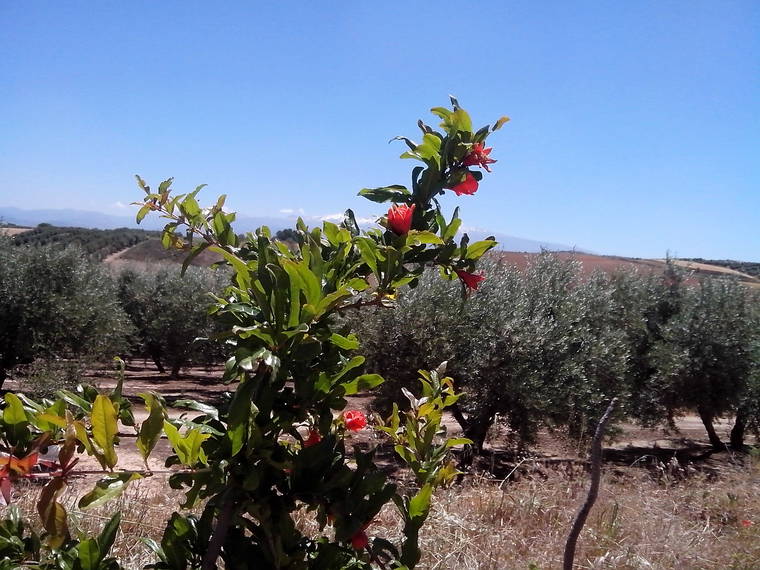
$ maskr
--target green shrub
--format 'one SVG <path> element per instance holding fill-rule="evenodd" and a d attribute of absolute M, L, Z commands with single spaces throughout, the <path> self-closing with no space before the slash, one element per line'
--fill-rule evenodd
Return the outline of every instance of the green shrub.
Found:
<path fill-rule="evenodd" d="M 110 359 L 127 348 L 126 340 L 131 327 L 127 318 L 118 301 L 115 287 L 107 272 L 101 265 L 91 261 L 78 248 L 28 247 L 17 247 L 4 238 L 0 243 L 0 385 L 12 368 L 20 364 L 27 364 L 38 358 L 49 360 L 72 359 L 87 362 Z"/>
<path fill-rule="evenodd" d="M 175 378 L 183 367 L 193 364 L 209 364 L 220 360 L 222 355 L 220 343 L 208 339 L 221 329 L 213 323 L 208 311 L 213 301 L 208 292 L 220 293 L 228 276 L 225 271 L 217 272 L 209 269 L 190 267 L 183 278 L 178 268 L 138 271 L 127 268 L 118 275 L 118 292 L 119 298 L 136 331 L 133 340 L 133 355 L 152 359 L 161 372 L 169 371 Z"/>
<path fill-rule="evenodd" d="M 724 446 L 713 427 L 714 419 L 736 412 L 743 397 L 752 392 L 749 386 L 756 356 L 752 349 L 758 335 L 748 289 L 733 279 L 702 279 L 698 286 L 685 289 L 680 311 L 662 328 L 662 337 L 653 350 L 653 359 L 656 370 L 646 390 L 673 415 L 683 411 L 696 411 L 704 423 L 712 445 L 719 448 Z"/>

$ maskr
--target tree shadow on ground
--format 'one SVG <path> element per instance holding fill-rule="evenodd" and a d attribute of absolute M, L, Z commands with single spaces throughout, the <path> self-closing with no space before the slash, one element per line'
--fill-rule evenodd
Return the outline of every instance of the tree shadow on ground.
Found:
<path fill-rule="evenodd" d="M 604 447 L 603 452 L 603 459 L 605 467 L 614 471 L 624 468 L 634 468 L 648 470 L 657 478 L 666 475 L 674 479 L 682 479 L 694 474 L 700 473 L 710 477 L 719 475 L 722 470 L 744 466 L 748 454 L 715 449 L 706 442 L 684 438 L 661 439 L 662 445 L 643 446 L 629 445 L 622 447 Z M 526 477 L 548 478 L 551 474 L 560 472 L 570 475 L 581 475 L 590 469 L 590 461 L 581 457 L 561 457 L 544 455 L 538 451 L 529 453 L 506 449 L 493 449 L 472 459 L 471 470 L 483 472 L 494 478 L 514 480 Z"/>

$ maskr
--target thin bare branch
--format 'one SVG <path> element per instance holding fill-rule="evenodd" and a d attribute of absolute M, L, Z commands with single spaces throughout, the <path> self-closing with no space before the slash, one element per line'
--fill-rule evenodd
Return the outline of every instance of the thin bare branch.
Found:
<path fill-rule="evenodd" d="M 578 537 L 597 498 L 598 494 L 601 475 L 602 453 L 602 442 L 605 430 L 618 399 L 613 397 L 600 420 L 592 441 L 591 462 L 591 483 L 586 500 L 577 514 L 567 539 L 564 553 L 563 570 L 572 570 L 573 568 Z"/>

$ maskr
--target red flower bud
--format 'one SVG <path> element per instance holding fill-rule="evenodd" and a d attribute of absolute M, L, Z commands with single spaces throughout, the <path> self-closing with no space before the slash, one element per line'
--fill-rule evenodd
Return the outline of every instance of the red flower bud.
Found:
<path fill-rule="evenodd" d="M 321 441 L 321 435 L 318 430 L 314 429 L 309 430 L 308 438 L 304 442 L 304 447 L 309 447 L 318 443 Z"/>
<path fill-rule="evenodd" d="M 472 147 L 471 151 L 464 159 L 462 163 L 463 166 L 479 166 L 483 168 L 488 172 L 491 172 L 487 165 L 497 161 L 488 157 L 493 148 L 484 148 L 483 143 L 475 143 Z"/>
<path fill-rule="evenodd" d="M 369 542 L 368 537 L 364 531 L 361 530 L 351 537 L 351 541 L 352 547 L 356 550 L 362 550 L 367 547 Z"/>
<path fill-rule="evenodd" d="M 455 194 L 459 196 L 463 194 L 468 195 L 472 195 L 477 191 L 478 187 L 478 181 L 476 180 L 471 172 L 467 171 L 464 181 L 456 185 L 451 188 Z"/>
<path fill-rule="evenodd" d="M 467 272 L 463 270 L 455 270 L 456 273 L 460 280 L 471 290 L 477 290 L 479 285 L 485 278 L 483 275 L 475 274 Z"/>
<path fill-rule="evenodd" d="M 367 421 L 365 415 L 361 411 L 355 410 L 351 410 L 344 413 L 343 416 L 346 428 L 352 431 L 357 431 L 362 429 L 367 426 Z"/>
<path fill-rule="evenodd" d="M 409 206 L 404 204 L 400 206 L 394 205 L 388 210 L 387 217 L 389 229 L 398 235 L 405 235 L 410 231 L 412 222 L 413 213 L 416 205 Z"/>

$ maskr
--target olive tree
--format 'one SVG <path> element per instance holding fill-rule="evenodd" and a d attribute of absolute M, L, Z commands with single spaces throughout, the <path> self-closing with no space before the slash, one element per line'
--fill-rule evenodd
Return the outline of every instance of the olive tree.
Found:
<path fill-rule="evenodd" d="M 626 308 L 619 322 L 621 328 L 625 333 L 630 349 L 627 380 L 629 387 L 628 414 L 645 426 L 651 427 L 664 423 L 675 429 L 674 411 L 676 404 L 672 394 L 654 389 L 662 357 L 672 346 L 663 338 L 669 323 L 680 314 L 687 290 L 685 282 L 688 275 L 668 258 L 663 271 L 644 274 L 629 271 L 619 272 L 613 276 L 615 294 L 621 306 Z"/>
<path fill-rule="evenodd" d="M 213 300 L 208 291 L 219 292 L 223 289 L 222 283 L 228 278 L 225 272 L 218 273 L 206 268 L 188 267 L 184 277 L 177 268 L 138 271 L 130 268 L 123 270 L 118 277 L 119 298 L 136 331 L 133 347 L 133 353 L 153 360 L 161 373 L 170 372 L 173 377 L 177 377 L 182 368 L 192 363 L 206 364 L 220 359 L 220 344 L 209 339 L 218 330 L 208 313 Z"/>
<path fill-rule="evenodd" d="M 118 301 L 114 284 L 106 270 L 99 264 L 90 260 L 77 248 L 30 247 L 16 246 L 4 238 L 0 243 L 0 387 L 13 367 L 41 358 L 48 360 L 65 359 L 85 362 L 112 357 L 126 349 L 126 338 L 130 328 L 128 320 Z"/>
<path fill-rule="evenodd" d="M 740 450 L 744 448 L 745 431 L 750 430 L 760 437 L 760 294 L 756 293 L 750 296 L 750 337 L 748 349 L 750 360 L 750 367 L 746 382 L 741 393 L 736 411 L 735 422 L 730 434 L 730 445 L 732 449 Z"/>
<path fill-rule="evenodd" d="M 465 395 L 453 410 L 467 437 L 473 440 L 476 449 L 481 450 L 489 429 L 497 420 L 506 424 L 517 441 L 522 444 L 531 442 L 540 426 L 567 426 L 573 435 L 582 435 L 587 424 L 598 419 L 610 397 L 624 393 L 628 349 L 624 334 L 617 325 L 615 301 L 610 284 L 602 275 L 585 282 L 579 279 L 580 264 L 545 253 L 533 260 L 525 270 L 499 262 L 496 257 L 482 264 L 484 280 L 476 292 L 463 299 L 460 289 L 427 278 L 401 299 L 394 310 L 378 310 L 374 319 L 364 319 L 359 325 L 371 364 L 397 383 L 412 385 L 402 362 L 423 368 L 436 361 L 447 360 Z"/>
<path fill-rule="evenodd" d="M 737 412 L 743 394 L 747 391 L 753 368 L 753 336 L 756 332 L 753 326 L 753 313 L 747 288 L 734 280 L 709 278 L 701 280 L 698 286 L 687 289 L 680 312 L 662 329 L 662 339 L 655 348 L 653 355 L 657 370 L 649 387 L 653 395 L 672 412 L 695 410 L 705 426 L 711 445 L 719 449 L 724 445 L 713 426 L 714 419 Z M 739 448 L 743 443 L 738 430 L 733 439 Z"/>

